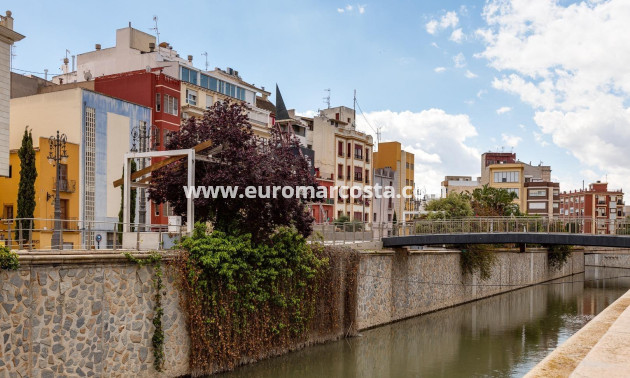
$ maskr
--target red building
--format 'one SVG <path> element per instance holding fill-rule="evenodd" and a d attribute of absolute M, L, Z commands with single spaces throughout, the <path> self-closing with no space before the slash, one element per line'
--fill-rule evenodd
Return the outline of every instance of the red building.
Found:
<path fill-rule="evenodd" d="M 623 194 L 622 190 L 608 190 L 608 184 L 598 181 L 589 185 L 588 189 L 584 189 L 577 191 L 564 192 L 560 194 L 560 200 L 561 216 L 572 218 L 580 218 L 584 219 L 584 232 L 588 233 L 603 234 L 610 234 L 614 229 L 614 220 L 622 218 L 624 209 Z"/>
<path fill-rule="evenodd" d="M 169 132 L 178 131 L 180 127 L 180 92 L 181 84 L 179 80 L 163 74 L 161 68 L 154 68 L 149 71 L 145 70 L 134 71 L 98 77 L 95 80 L 94 90 L 98 92 L 122 99 L 131 102 L 152 108 L 151 142 L 149 146 L 154 150 L 164 151 Z M 166 204 L 160 205 L 152 204 L 150 211 L 151 215 L 147 222 L 154 224 L 168 224 L 168 211 Z M 153 162 L 161 160 L 154 157 Z"/>
<path fill-rule="evenodd" d="M 334 184 L 334 177 L 321 177 L 320 173 L 318 168 L 315 168 L 315 176 L 318 186 L 326 188 L 327 192 L 329 198 L 324 199 L 322 202 L 316 203 L 311 204 L 312 215 L 315 219 L 316 224 L 323 223 L 332 222 L 335 217 L 334 210 L 334 200 L 331 196 L 331 189 Z"/>

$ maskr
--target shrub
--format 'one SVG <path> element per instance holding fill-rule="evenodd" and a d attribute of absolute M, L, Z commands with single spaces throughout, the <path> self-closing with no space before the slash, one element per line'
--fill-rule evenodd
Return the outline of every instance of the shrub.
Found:
<path fill-rule="evenodd" d="M 13 252 L 9 248 L 5 246 L 0 246 L 0 270 L 15 270 L 19 269 L 20 265 L 17 253 Z"/>
<path fill-rule="evenodd" d="M 464 274 L 473 274 L 478 271 L 479 277 L 483 282 L 491 277 L 492 268 L 496 260 L 496 255 L 492 251 L 492 247 L 487 245 L 479 245 L 471 244 L 466 246 L 466 248 L 462 250 L 460 261 L 461 268 Z"/>
<path fill-rule="evenodd" d="M 566 245 L 551 245 L 547 247 L 548 251 L 548 265 L 553 269 L 561 269 L 568 260 L 572 254 L 572 246 Z"/>

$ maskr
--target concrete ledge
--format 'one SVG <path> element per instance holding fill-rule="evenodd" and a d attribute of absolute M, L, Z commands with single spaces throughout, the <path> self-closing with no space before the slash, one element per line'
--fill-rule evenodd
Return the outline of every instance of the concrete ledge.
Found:
<path fill-rule="evenodd" d="M 627 312 L 626 316 L 630 317 L 630 312 L 627 310 L 630 305 L 630 290 L 593 319 L 565 342 L 557 348 L 542 361 L 531 370 L 525 377 L 529 378 L 540 377 L 567 377 L 571 375 L 585 358 L 594 348 L 602 338 L 612 327 L 622 313 Z M 610 375 L 601 370 L 603 366 L 597 366 L 596 370 L 592 370 L 586 375 L 573 375 L 581 377 L 587 376 L 592 377 L 599 376 L 597 377 L 605 376 L 609 378 L 616 376 L 627 376 L 630 369 L 628 364 L 630 360 L 630 349 L 628 349 L 626 354 L 622 356 L 626 363 L 625 374 L 619 375 Z M 630 335 L 626 333 L 625 338 L 627 345 L 630 340 Z M 626 325 L 623 327 L 630 327 L 630 325 Z M 585 369 L 589 367 L 587 363 Z"/>
<path fill-rule="evenodd" d="M 580 363 L 571 376 L 574 377 L 593 377 L 598 376 L 610 378 L 615 377 L 627 377 L 630 373 L 630 291 L 624 295 L 628 305 L 626 308 L 603 336 Z"/>
<path fill-rule="evenodd" d="M 36 252 L 18 251 L 19 262 L 22 266 L 52 264 L 94 263 L 104 262 L 102 263 L 125 262 L 129 261 L 122 253 L 130 252 L 136 259 L 144 259 L 149 257 L 152 252 L 144 251 L 127 250 L 107 251 L 100 251 L 92 250 L 78 251 L 74 250 L 72 251 Z M 161 251 L 164 260 L 168 260 L 177 256 L 177 251 Z"/>

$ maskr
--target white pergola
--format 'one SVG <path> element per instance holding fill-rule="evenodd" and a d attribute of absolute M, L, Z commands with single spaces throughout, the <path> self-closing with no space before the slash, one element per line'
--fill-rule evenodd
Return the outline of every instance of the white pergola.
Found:
<path fill-rule="evenodd" d="M 194 186 L 195 180 L 195 173 L 196 149 L 183 149 L 181 150 L 155 151 L 151 152 L 125 153 L 124 158 L 123 181 L 124 185 L 123 198 L 123 232 L 131 232 L 130 215 L 130 206 L 131 188 L 147 188 L 150 186 L 141 179 L 140 182 L 133 182 L 130 167 L 130 163 L 132 159 L 144 158 L 163 157 L 180 158 L 187 157 L 187 183 L 188 187 Z M 191 195 L 187 200 L 187 233 L 192 232 L 194 225 L 194 200 Z M 199 156 L 202 161 L 208 158 Z"/>

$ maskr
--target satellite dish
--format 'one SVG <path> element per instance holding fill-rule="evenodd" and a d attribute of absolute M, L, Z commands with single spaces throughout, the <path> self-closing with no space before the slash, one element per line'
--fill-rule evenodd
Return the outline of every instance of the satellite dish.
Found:
<path fill-rule="evenodd" d="M 92 79 L 92 75 L 89 69 L 88 71 L 84 71 L 84 78 L 86 81 L 90 81 Z"/>

